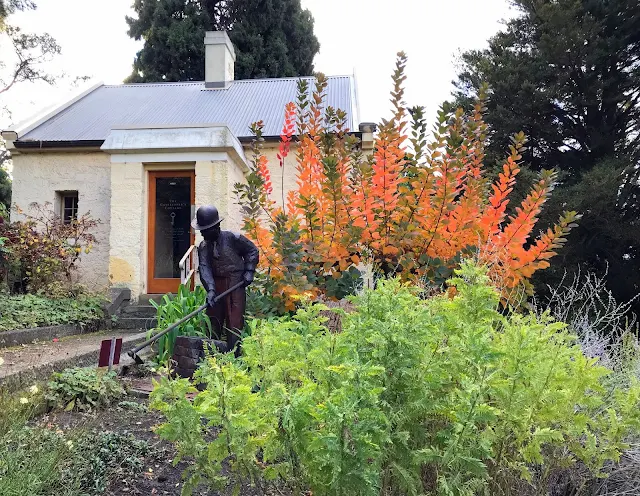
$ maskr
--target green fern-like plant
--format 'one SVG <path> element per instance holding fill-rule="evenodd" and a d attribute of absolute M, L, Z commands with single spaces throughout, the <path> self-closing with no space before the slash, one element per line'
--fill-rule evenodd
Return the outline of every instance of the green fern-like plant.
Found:
<path fill-rule="evenodd" d="M 295 495 L 310 489 L 315 496 L 410 495 L 457 496 L 551 494 L 550 485 L 559 474 L 577 464 L 588 469 L 591 477 L 601 477 L 607 462 L 616 460 L 627 446 L 625 441 L 640 428 L 640 388 L 636 380 L 611 392 L 606 386 L 610 371 L 585 355 L 564 324 L 533 315 L 504 315 L 498 311 L 500 295 L 490 284 L 485 269 L 465 261 L 450 282 L 458 290 L 424 301 L 417 296 L 418 290 L 394 280 L 379 282 L 377 289 L 354 299 L 356 311 L 343 316 L 342 333 L 330 333 L 324 325 L 321 305 L 303 305 L 294 316 L 266 321 L 250 321 L 251 333 L 243 342 L 243 357 L 209 356 L 195 376 L 204 388 L 191 402 L 185 395 L 199 391 L 187 380 L 162 380 L 153 392 L 151 407 L 163 412 L 167 420 L 157 431 L 164 438 L 177 444 L 179 457 L 191 458 L 182 494 L 189 494 L 203 480 L 218 488 L 228 483 L 222 469 L 227 462 L 236 482 L 249 480 L 267 492 L 269 485 L 285 486 Z"/>

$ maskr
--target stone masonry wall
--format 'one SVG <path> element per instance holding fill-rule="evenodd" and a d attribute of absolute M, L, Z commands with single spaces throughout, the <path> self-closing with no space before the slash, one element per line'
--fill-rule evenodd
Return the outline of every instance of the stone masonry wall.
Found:
<path fill-rule="evenodd" d="M 110 175 L 110 160 L 108 155 L 101 152 L 61 153 L 25 153 L 13 155 L 13 184 L 12 201 L 26 211 L 30 203 L 36 202 L 42 204 L 49 202 L 58 210 L 56 191 L 78 191 L 78 210 L 80 215 L 90 212 L 92 217 L 101 221 L 94 232 L 97 242 L 90 254 L 82 254 L 79 266 L 78 277 L 82 283 L 92 289 L 102 289 L 108 286 L 110 213 L 111 184 Z"/>
<path fill-rule="evenodd" d="M 111 202 L 111 211 L 112 225 L 110 237 L 109 280 L 114 287 L 129 287 L 134 297 L 144 292 L 144 287 L 146 283 L 144 271 L 144 263 L 146 240 L 146 176 L 142 163 L 136 162 L 111 164 L 111 179 L 113 186 Z"/>

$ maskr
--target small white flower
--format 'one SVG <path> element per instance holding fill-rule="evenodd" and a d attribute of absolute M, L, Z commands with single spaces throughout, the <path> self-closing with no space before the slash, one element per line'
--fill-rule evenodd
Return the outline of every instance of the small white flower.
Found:
<path fill-rule="evenodd" d="M 3 365 L 4 363 L 4 359 L 0 357 L 0 365 Z"/>
<path fill-rule="evenodd" d="M 37 386 L 38 385 L 34 385 L 29 388 L 29 392 L 32 394 L 37 394 L 39 390 Z"/>
<path fill-rule="evenodd" d="M 23 405 L 28 403 L 30 401 L 25 397 L 21 397 L 19 401 L 21 405 L 22 403 Z"/>
<path fill-rule="evenodd" d="M 73 442 L 70 440 L 66 442 L 67 446 L 70 448 L 74 447 L 73 446 Z"/>

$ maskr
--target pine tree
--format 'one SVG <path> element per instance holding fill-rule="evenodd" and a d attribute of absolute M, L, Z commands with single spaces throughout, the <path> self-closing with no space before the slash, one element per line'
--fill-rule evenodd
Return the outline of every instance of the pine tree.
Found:
<path fill-rule="evenodd" d="M 319 48 L 319 43 L 313 32 L 313 19 L 308 10 L 302 8 L 299 0 L 135 0 L 134 7 L 138 18 L 127 17 L 130 36 L 138 40 L 144 38 L 145 44 L 134 60 L 133 71 L 127 82 L 185 81 L 204 79 L 204 33 L 211 30 L 227 30 L 236 52 L 235 79 L 310 75 L 313 70 L 313 59 Z"/>
<path fill-rule="evenodd" d="M 512 0 L 520 15 L 506 23 L 505 28 L 490 39 L 488 49 L 463 53 L 462 66 L 456 82 L 458 103 L 466 103 L 473 99 L 483 83 L 488 83 L 491 89 L 486 118 L 489 128 L 489 145 L 486 153 L 490 163 L 496 163 L 504 153 L 507 137 L 522 130 L 529 139 L 522 158 L 530 169 L 554 168 L 558 170 L 560 182 L 545 211 L 542 223 L 549 223 L 565 208 L 576 209 L 584 214 L 579 226 L 573 232 L 563 255 L 552 262 L 552 267 L 537 282 L 538 289 L 543 290 L 547 283 L 555 285 L 565 270 L 574 271 L 580 265 L 583 270 L 609 271 L 608 284 L 618 299 L 626 302 L 640 292 L 640 195 L 637 178 L 640 155 L 640 57 L 640 3 L 636 0 Z M 528 172 L 522 176 L 534 176 Z"/>

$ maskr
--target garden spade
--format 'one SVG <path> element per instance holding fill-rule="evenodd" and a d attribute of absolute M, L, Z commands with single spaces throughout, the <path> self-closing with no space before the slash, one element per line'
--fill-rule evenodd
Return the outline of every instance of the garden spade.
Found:
<path fill-rule="evenodd" d="M 186 322 L 204 310 L 208 307 L 208 303 L 203 304 L 203 305 L 171 325 L 148 340 L 126 353 L 138 364 L 143 364 L 144 360 L 137 353 L 151 345 L 160 338 L 182 324 Z M 245 283 L 241 281 L 228 289 L 219 295 L 216 296 L 213 302 L 214 304 L 232 292 L 242 287 Z"/>

